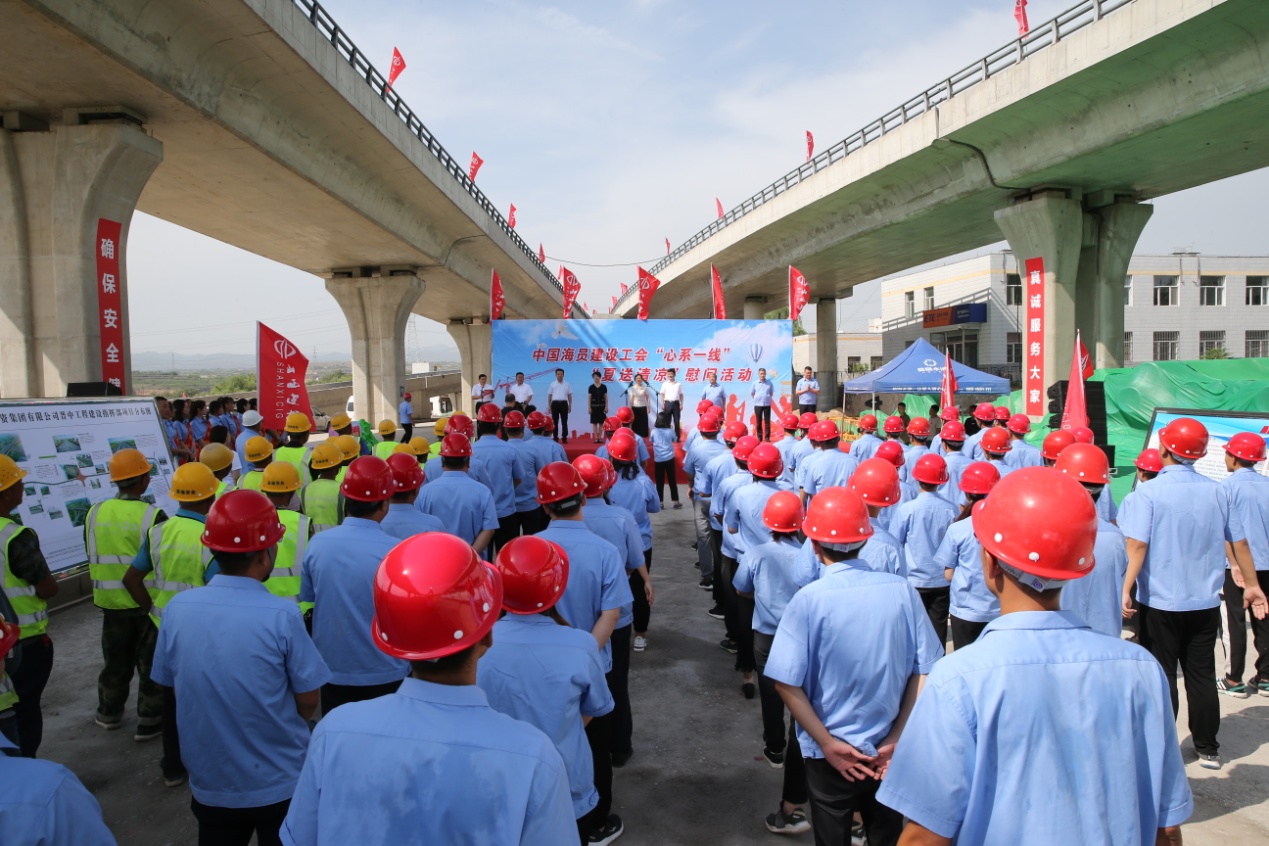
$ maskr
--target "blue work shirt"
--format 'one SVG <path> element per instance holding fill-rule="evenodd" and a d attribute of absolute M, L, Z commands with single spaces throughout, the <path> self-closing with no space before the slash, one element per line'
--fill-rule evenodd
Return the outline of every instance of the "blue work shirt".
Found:
<path fill-rule="evenodd" d="M 813 463 L 808 463 L 806 472 L 802 477 L 801 489 L 810 497 L 829 487 L 847 486 L 851 476 L 858 467 L 858 462 L 850 455 L 835 448 L 828 450 L 820 450 Z"/>
<path fill-rule="evenodd" d="M 1125 515 L 1120 527 L 1125 536 L 1149 544 L 1136 585 L 1136 597 L 1141 604 L 1157 610 L 1178 611 L 1202 610 L 1219 606 L 1226 565 L 1225 543 L 1243 540 L 1244 536 L 1236 517 L 1232 517 L 1225 487 L 1201 475 L 1188 465 L 1167 465 L 1150 484 L 1138 487 L 1131 512 Z"/>
<path fill-rule="evenodd" d="M 751 396 L 752 402 L 755 407 L 769 407 L 772 403 L 774 391 L 773 383 L 768 379 L 762 379 L 754 382 L 751 387 Z"/>
<path fill-rule="evenodd" d="M 719 528 L 721 552 L 724 557 L 738 560 L 742 554 L 742 548 L 738 541 L 739 535 L 728 530 L 726 526 L 726 515 L 738 491 L 752 484 L 753 478 L 749 473 L 741 471 L 726 478 L 717 487 L 710 502 L 709 515 L 711 526 L 717 524 Z"/>
<path fill-rule="evenodd" d="M 972 649 L 957 650 L 934 667 L 914 708 L 876 799 L 940 836 L 987 846 L 1070 846 L 1075 843 L 1138 846 L 1154 843 L 1158 829 L 1184 823 L 1194 806 L 1180 755 L 1166 678 L 1158 662 L 1142 647 L 1092 632 L 1069 612 L 1018 612 L 991 621 Z"/>
<path fill-rule="evenodd" d="M 1011 449 L 1005 454 L 1004 461 L 1011 469 L 1023 469 L 1029 467 L 1043 467 L 1043 459 L 1040 450 L 1020 438 L 1014 437 L 1011 442 Z"/>
<path fill-rule="evenodd" d="M 874 456 L 877 449 L 883 441 L 872 433 L 864 432 L 851 445 L 851 454 L 859 464 L 865 460 Z"/>
<path fill-rule="evenodd" d="M 246 457 L 246 444 L 248 440 L 259 435 L 258 431 L 250 429 L 245 429 L 235 438 L 235 449 L 238 454 L 241 465 L 241 472 L 245 475 L 246 473 L 256 469 L 254 463 L 248 461 Z"/>
<path fill-rule="evenodd" d="M 1117 521 L 1118 513 L 1118 509 L 1111 494 L 1110 486 L 1106 486 L 1104 494 L 1095 501 L 1095 506 L 1098 517 L 1103 520 L 1113 523 Z"/>
<path fill-rule="evenodd" d="M 800 378 L 795 387 L 799 405 L 814 405 L 817 401 L 817 393 L 813 392 L 819 390 L 820 385 L 816 379 L 810 379 Z"/>
<path fill-rule="evenodd" d="M 497 517 L 503 518 L 513 515 L 517 509 L 517 481 L 527 478 L 517 449 L 494 435 L 482 435 L 472 445 L 473 455 L 481 458 L 489 468 Z"/>
<path fill-rule="evenodd" d="M 1094 566 L 1091 572 L 1081 578 L 1066 582 L 1061 593 L 1061 609 L 1073 613 L 1094 631 L 1114 637 L 1120 637 L 1123 621 L 1121 607 L 1122 590 L 1128 563 L 1124 536 L 1116 526 L 1099 519 L 1094 554 Z M 1101 496 L 1110 496 L 1107 489 Z"/>
<path fill-rule="evenodd" d="M 412 419 L 413 411 L 411 401 L 403 400 L 398 407 L 398 422 L 402 425 L 412 425 Z"/>
<path fill-rule="evenodd" d="M 285 846 L 347 846 L 351 844 L 453 844 L 457 846 L 571 844 L 578 839 L 565 765 L 549 738 L 535 727 L 493 710 L 480 687 L 441 685 L 407 677 L 396 694 L 344 705 L 324 717 L 314 730 L 307 760 L 279 836 Z"/>
<path fill-rule="evenodd" d="M 632 514 L 623 508 L 610 504 L 601 498 L 588 498 L 582 511 L 584 525 L 592 532 L 612 545 L 618 551 L 627 571 L 636 570 L 644 564 L 640 534 Z M 627 603 L 623 604 L 615 628 L 621 628 L 633 622 L 633 599 Z"/>
<path fill-rule="evenodd" d="M 645 439 L 641 437 L 636 436 L 635 442 L 637 451 L 636 455 L 637 463 L 640 468 L 651 458 L 651 454 L 648 449 Z M 599 457 L 611 461 L 606 443 L 597 448 L 595 454 Z"/>
<path fill-rule="evenodd" d="M 792 479 L 796 479 L 796 473 L 800 468 L 803 461 L 814 453 L 814 445 L 808 438 L 804 437 L 792 444 L 787 455 L 785 470 L 786 474 Z"/>
<path fill-rule="evenodd" d="M 676 439 L 672 428 L 653 428 L 651 432 L 651 438 L 653 446 L 653 459 L 658 462 L 670 461 L 674 460 Z"/>
<path fill-rule="evenodd" d="M 974 434 L 967 437 L 962 446 L 962 452 L 972 461 L 979 461 L 986 460 L 986 456 L 981 449 L 980 442 L 983 434 L 993 426 L 989 425 L 982 428 Z"/>
<path fill-rule="evenodd" d="M 424 513 L 438 518 L 449 532 L 472 544 L 481 532 L 500 528 L 492 494 L 488 488 L 473 479 L 462 471 L 451 470 L 443 472 L 436 480 L 426 483 L 420 490 L 413 507 Z"/>
<path fill-rule="evenodd" d="M 4 832 L 5 842 L 15 844 L 38 844 L 42 846 L 116 846 L 116 840 L 104 823 L 100 806 L 71 770 L 51 761 L 5 755 L 5 751 L 18 748 L 0 733 L 0 832 Z"/>
<path fill-rule="evenodd" d="M 516 486 L 516 513 L 535 512 L 541 507 L 536 498 L 536 484 L 538 473 L 548 463 L 543 452 L 531 446 L 522 436 L 521 438 L 509 438 L 506 443 L 516 450 L 524 474 L 519 485 Z"/>
<path fill-rule="evenodd" d="M 485 693 L 491 708 L 540 729 L 550 739 L 563 759 L 569 782 L 574 818 L 581 818 L 598 804 L 599 796 L 594 785 L 593 759 L 581 718 L 604 716 L 616 707 L 608 687 L 595 640 L 586 632 L 559 624 L 542 614 L 520 615 L 510 613 L 493 626 L 493 645 L 477 665 L 477 684 Z"/>
<path fill-rule="evenodd" d="M 1231 515 L 1236 519 L 1249 545 L 1255 569 L 1259 571 L 1269 570 L 1269 478 L 1250 468 L 1240 467 L 1223 481 L 1228 496 Z"/>
<path fill-rule="evenodd" d="M 926 674 L 944 653 L 917 593 L 899 576 L 871 571 L 854 558 L 828 566 L 823 577 L 801 589 L 790 599 L 778 626 L 764 673 L 775 682 L 802 688 L 829 734 L 868 755 L 875 755 L 877 746 L 891 732 L 910 676 Z M 804 757 L 823 758 L 825 753 L 800 724 L 797 733 Z"/>
<path fill-rule="evenodd" d="M 196 444 L 206 441 L 210 427 L 208 420 L 200 416 L 192 419 L 189 424 L 193 439 L 195 440 Z"/>
<path fill-rule="evenodd" d="M 717 438 L 709 438 L 701 437 L 687 452 L 683 467 L 686 476 L 692 480 L 693 490 L 708 496 L 709 492 L 705 487 L 705 470 L 710 460 L 727 451 L 725 444 Z"/>
<path fill-rule="evenodd" d="M 380 529 L 386 534 L 401 541 L 418 534 L 429 532 L 447 532 L 446 527 L 439 519 L 416 509 L 413 504 L 399 503 L 390 503 L 388 513 L 380 524 Z"/>
<path fill-rule="evenodd" d="M 662 511 L 661 503 L 652 480 L 643 473 L 639 473 L 635 478 L 629 479 L 619 474 L 617 482 L 608 492 L 607 497 L 614 505 L 622 507 L 631 513 L 638 527 L 643 551 L 652 549 L 652 525 L 648 515 Z"/>
<path fill-rule="evenodd" d="M 934 567 L 953 570 L 951 585 L 949 610 L 952 615 L 965 621 L 984 623 L 1000 617 L 999 599 L 988 590 L 983 573 L 981 557 L 981 545 L 973 533 L 972 516 L 950 526 L 935 553 Z"/>
<path fill-rule="evenodd" d="M 297 710 L 294 695 L 314 691 L 331 680 L 331 673 L 306 631 L 301 613 L 295 602 L 274 596 L 262 583 L 250 577 L 218 575 L 203 588 L 176 594 L 165 607 L 150 674 L 152 681 L 175 690 L 182 739 L 181 758 L 189 772 L 190 791 L 201 804 L 227 808 L 259 807 L 289 800 L 294 790 L 309 742 L 309 727 Z"/>
<path fill-rule="evenodd" d="M 487 466 L 483 460 L 474 455 L 469 460 L 469 464 L 466 475 L 484 486 L 493 494 L 494 486 Z M 430 483 L 439 479 L 444 472 L 464 472 L 462 471 L 444 471 L 442 457 L 438 455 L 430 458 L 424 463 L 425 482 Z"/>
<path fill-rule="evenodd" d="M 935 493 L 922 491 L 916 498 L 888 510 L 896 513 L 888 528 L 901 548 L 909 582 L 916 588 L 942 588 L 948 586 L 943 567 L 937 566 L 934 561 L 936 551 L 959 512 L 955 506 Z"/>
<path fill-rule="evenodd" d="M 565 551 L 570 563 L 569 579 L 563 595 L 556 606 L 561 616 L 575 628 L 590 633 L 603 612 L 622 608 L 633 601 L 628 578 L 619 549 L 587 528 L 584 522 L 553 519 L 547 528 L 536 536 L 556 543 Z M 610 639 L 602 649 L 604 672 L 612 668 Z"/>
<path fill-rule="evenodd" d="M 725 479 L 742 472 L 729 449 L 710 459 L 703 472 L 698 474 L 698 478 L 702 479 L 701 487 L 696 488 L 697 492 L 712 497 Z M 715 518 L 711 507 L 710 519 L 711 527 L 715 530 L 721 530 L 722 524 Z"/>
<path fill-rule="evenodd" d="M 374 616 L 373 587 L 377 570 L 384 557 L 399 541 L 383 532 L 379 523 L 365 518 L 345 517 L 342 524 L 315 535 L 308 543 L 301 565 L 300 602 L 313 602 L 312 639 L 332 672 L 331 682 L 341 685 L 371 686 L 396 682 L 409 673 L 408 662 L 391 657 L 379 650 L 372 638 L 371 623 Z"/>
<path fill-rule="evenodd" d="M 544 435 L 535 436 L 530 438 L 526 429 L 525 441 L 539 454 L 541 461 L 541 466 L 558 461 L 568 462 L 567 455 L 563 447 L 552 438 Z"/>
<path fill-rule="evenodd" d="M 943 456 L 947 465 L 949 480 L 938 488 L 937 493 L 959 508 L 959 500 L 962 494 L 960 490 L 959 483 L 965 469 L 972 463 L 962 451 L 954 451 L 948 450 Z"/>
<path fill-rule="evenodd" d="M 702 391 L 702 399 L 707 400 L 720 408 L 726 408 L 728 395 L 726 389 L 720 384 L 711 385 L 706 384 Z"/>
<path fill-rule="evenodd" d="M 783 465 L 783 471 L 786 476 L 792 477 L 792 471 L 796 468 L 792 465 L 795 460 L 792 454 L 801 442 L 794 435 L 790 434 L 786 431 L 783 437 L 773 442 L 781 457 Z"/>
<path fill-rule="evenodd" d="M 737 560 L 744 560 L 752 549 L 771 540 L 771 532 L 763 522 L 763 512 L 772 495 L 781 490 L 788 490 L 788 484 L 776 480 L 758 479 L 745 473 L 743 482 L 727 500 L 723 520 L 726 530 L 737 529 L 736 533 L 731 536 L 739 554 Z M 723 537 L 731 534 L 728 530 Z"/>
<path fill-rule="evenodd" d="M 914 442 L 906 447 L 904 453 L 904 464 L 900 471 L 900 477 L 902 481 L 912 483 L 912 478 L 911 473 L 917 462 L 921 457 L 929 453 L 930 449 L 928 445 L 923 443 Z"/>
<path fill-rule="evenodd" d="M 881 524 L 880 517 L 870 519 L 874 532 L 859 553 L 859 560 L 869 566 L 873 571 L 895 574 L 906 578 L 907 573 L 902 554 L 902 548 L 897 539 Z M 884 508 L 881 513 L 894 510 L 892 508 Z"/>
<path fill-rule="evenodd" d="M 874 520 L 875 525 L 888 531 L 893 535 L 893 524 L 898 512 L 898 507 L 915 499 L 920 492 L 919 487 L 901 480 L 899 484 L 900 496 L 898 502 L 891 506 L 883 507 L 878 517 Z"/>
<path fill-rule="evenodd" d="M 790 599 L 807 583 L 806 571 L 798 565 L 802 549 L 795 535 L 783 534 L 773 538 L 768 532 L 768 540 L 747 549 L 733 579 L 733 585 L 737 591 L 753 594 L 754 608 L 752 619 L 752 630 L 768 635 L 774 635 Z"/>

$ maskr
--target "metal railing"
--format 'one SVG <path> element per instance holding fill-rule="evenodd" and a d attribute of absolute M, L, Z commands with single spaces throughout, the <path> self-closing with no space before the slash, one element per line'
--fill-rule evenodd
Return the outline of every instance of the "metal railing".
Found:
<path fill-rule="evenodd" d="M 1010 43 L 942 80 L 811 159 L 752 196 L 675 248 L 648 270 L 655 275 L 676 260 L 731 224 L 819 172 L 939 105 L 987 80 L 1111 13 L 1131 4 L 1137 0 L 1085 0 Z M 635 295 L 638 286 L 631 286 L 618 300 L 618 307 Z"/>
<path fill-rule="evenodd" d="M 303 12 L 310 22 L 365 81 L 382 101 L 391 108 L 396 115 L 487 214 L 496 228 L 504 233 L 562 294 L 562 284 L 514 229 L 468 176 L 467 164 L 455 160 L 394 90 L 388 88 L 386 79 L 316 0 L 292 0 L 293 5 Z"/>

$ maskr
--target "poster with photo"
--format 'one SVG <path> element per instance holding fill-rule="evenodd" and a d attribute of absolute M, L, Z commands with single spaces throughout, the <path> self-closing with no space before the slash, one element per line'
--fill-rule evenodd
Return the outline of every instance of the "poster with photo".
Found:
<path fill-rule="evenodd" d="M 1144 448 L 1159 448 L 1159 430 L 1174 420 L 1183 417 L 1195 419 L 1204 425 L 1210 434 L 1207 454 L 1193 464 L 1195 471 L 1219 483 L 1229 476 L 1225 463 L 1225 446 L 1233 435 L 1242 432 L 1251 432 L 1269 440 L 1269 414 L 1251 412 L 1215 411 L 1192 409 L 1156 408 L 1148 432 Z M 1261 462 L 1254 466 L 1255 471 L 1264 475 L 1269 475 L 1269 462 Z"/>

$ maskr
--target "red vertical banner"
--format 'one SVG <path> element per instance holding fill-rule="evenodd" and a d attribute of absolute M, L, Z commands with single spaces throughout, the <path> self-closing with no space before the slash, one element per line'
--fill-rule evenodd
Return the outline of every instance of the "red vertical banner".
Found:
<path fill-rule="evenodd" d="M 538 258 L 540 263 L 545 264 L 546 258 L 544 247 L 540 241 L 538 254 Z"/>
<path fill-rule="evenodd" d="M 287 414 L 298 410 L 312 418 L 312 411 L 306 387 L 308 360 L 295 345 L 277 332 L 258 322 L 257 326 L 258 346 L 257 370 L 258 410 L 262 416 L 264 429 L 284 430 Z"/>
<path fill-rule="evenodd" d="M 717 217 L 721 220 L 725 215 L 724 209 L 720 199 L 716 197 L 716 200 L 715 198 Z"/>
<path fill-rule="evenodd" d="M 808 163 L 812 159 L 814 151 L 814 139 L 813 134 L 809 129 L 806 133 L 806 149 L 807 159 Z"/>
<path fill-rule="evenodd" d="M 660 281 L 641 267 L 638 267 L 638 311 L 637 316 L 639 320 L 645 321 L 649 318 L 650 306 L 652 299 L 659 287 Z"/>
<path fill-rule="evenodd" d="M 789 265 L 789 308 L 790 312 L 789 319 L 794 321 L 798 320 L 803 309 L 810 301 L 810 290 L 804 275 L 794 267 Z"/>
<path fill-rule="evenodd" d="M 390 65 L 389 76 L 387 82 L 386 88 L 391 88 L 399 76 L 406 69 L 406 64 L 404 59 L 398 48 L 394 47 Z"/>
<path fill-rule="evenodd" d="M 571 270 L 561 266 L 559 276 L 563 289 L 563 319 L 569 319 L 581 287 L 579 280 Z"/>
<path fill-rule="evenodd" d="M 1066 430 L 1088 426 L 1089 422 L 1087 411 L 1084 383 L 1085 375 L 1084 363 L 1087 359 L 1087 352 L 1077 331 L 1070 372 L 1065 405 L 1061 421 L 1060 428 Z"/>
<path fill-rule="evenodd" d="M 713 318 L 722 320 L 726 319 L 726 310 L 725 299 L 721 277 L 716 268 L 711 264 L 711 278 L 713 309 Z"/>
<path fill-rule="evenodd" d="M 491 270 L 490 317 L 491 321 L 502 319 L 505 305 L 505 293 L 498 274 L 496 270 Z"/>
<path fill-rule="evenodd" d="M 516 226 L 516 207 L 511 203 L 507 221 L 510 228 L 514 229 Z"/>
<path fill-rule="evenodd" d="M 98 220 L 96 247 L 96 267 L 102 379 L 116 386 L 125 394 L 129 392 L 129 374 L 126 369 L 126 340 L 123 329 L 122 283 L 120 270 L 121 226 L 119 222 L 102 218 Z"/>
<path fill-rule="evenodd" d="M 469 167 L 469 179 L 473 182 L 475 182 L 477 174 L 484 161 L 477 153 L 473 151 L 471 161 Z"/>
<path fill-rule="evenodd" d="M 1046 303 L 1044 261 L 1038 257 L 1025 260 L 1025 276 L 1024 293 L 1026 300 L 1025 365 L 1024 384 L 1026 414 L 1035 417 L 1043 416 L 1045 412 L 1045 374 L 1044 370 Z"/>
<path fill-rule="evenodd" d="M 1027 0 L 1016 0 L 1015 4 L 1014 15 L 1018 28 L 1018 33 L 1019 37 L 1026 35 L 1029 31 L 1029 24 L 1026 7 L 1027 7 Z"/>
<path fill-rule="evenodd" d="M 671 253 L 671 243 L 669 237 L 665 238 L 666 255 L 669 256 Z"/>
<path fill-rule="evenodd" d="M 940 390 L 940 411 L 950 408 L 955 408 L 955 395 L 958 389 L 958 384 L 954 373 L 953 362 L 950 356 L 950 352 L 945 352 L 944 370 Z"/>

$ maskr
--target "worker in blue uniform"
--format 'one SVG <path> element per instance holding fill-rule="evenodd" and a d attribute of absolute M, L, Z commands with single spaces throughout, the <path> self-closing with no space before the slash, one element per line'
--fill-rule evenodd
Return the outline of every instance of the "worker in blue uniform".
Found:
<path fill-rule="evenodd" d="M 489 489 L 469 476 L 467 472 L 472 455 L 472 447 L 465 435 L 451 434 L 442 438 L 440 456 L 444 469 L 440 477 L 423 485 L 415 502 L 415 508 L 440 520 L 450 533 L 457 535 L 472 545 L 478 554 L 484 554 L 499 526 L 494 499 Z"/>
<path fill-rule="evenodd" d="M 1012 469 L 1043 466 L 1043 460 L 1040 450 L 1028 443 L 1024 438 L 1031 432 L 1030 419 L 1026 414 L 1015 414 L 1010 417 L 1006 425 L 1006 429 L 1010 434 L 1012 440 L 1010 450 L 1005 454 L 1004 461 Z"/>
<path fill-rule="evenodd" d="M 549 461 L 545 454 L 533 445 L 530 439 L 526 439 L 526 419 L 522 412 L 514 410 L 507 413 L 503 421 L 503 431 L 506 437 L 506 443 L 516 450 L 523 474 L 516 488 L 516 525 L 519 534 L 534 534 L 547 526 L 548 519 L 536 499 L 536 478 L 538 473 Z"/>
<path fill-rule="evenodd" d="M 1060 609 L 1073 612 L 1094 631 L 1114 637 L 1120 637 L 1123 626 L 1120 598 L 1127 567 L 1126 541 L 1121 531 L 1098 514 L 1095 549 L 1095 565 L 1091 573 L 1068 584 L 1062 591 Z M 1076 443 L 1063 451 L 1054 466 L 1056 470 L 1074 479 L 1083 486 L 1095 503 L 1109 495 L 1109 464 L 1105 452 L 1091 444 Z"/>
<path fill-rule="evenodd" d="M 853 454 L 840 451 L 840 432 L 835 421 L 825 420 L 816 423 L 808 432 L 808 437 L 813 443 L 818 452 L 800 466 L 797 483 L 804 504 L 819 491 L 827 488 L 844 486 L 860 463 Z"/>
<path fill-rule="evenodd" d="M 518 534 L 516 489 L 526 477 L 520 458 L 518 450 L 498 437 L 503 421 L 502 413 L 498 406 L 492 403 L 486 403 L 480 407 L 477 418 L 477 439 L 472 443 L 473 456 L 481 458 L 488 465 L 493 486 L 492 490 L 499 526 L 492 541 L 492 552 Z"/>
<path fill-rule="evenodd" d="M 914 465 L 911 472 L 921 491 L 914 499 L 895 507 L 896 514 L 890 525 L 891 532 L 900 546 L 907 578 L 920 597 L 940 643 L 945 643 L 947 639 L 950 589 L 942 568 L 935 564 L 935 555 L 948 530 L 958 515 L 958 509 L 936 492 L 948 479 L 947 465 L 942 457 L 926 452 Z"/>
<path fill-rule="evenodd" d="M 1265 437 L 1252 432 L 1240 432 L 1231 437 L 1225 447 L 1225 464 L 1230 474 L 1223 482 L 1228 495 L 1231 513 L 1236 516 L 1244 532 L 1260 589 L 1269 591 L 1269 478 L 1253 468 L 1266 459 Z M 1242 682 L 1246 658 L 1246 612 L 1243 602 L 1244 585 L 1242 571 L 1234 566 L 1226 569 L 1223 591 L 1229 644 L 1227 673 L 1218 682 L 1218 688 L 1228 695 L 1243 698 L 1251 692 L 1269 695 L 1269 620 L 1252 617 L 1251 626 L 1256 653 L 1255 672 L 1246 685 Z"/>
<path fill-rule="evenodd" d="M 387 513 L 380 523 L 380 529 L 391 537 L 403 540 L 416 534 L 436 531 L 443 532 L 447 529 L 440 519 L 417 509 L 414 504 L 424 481 L 424 473 L 415 455 L 410 452 L 395 452 L 386 459 L 393 477 L 393 492 Z"/>
<path fill-rule="evenodd" d="M 996 468 L 984 462 L 973 462 L 963 473 L 959 485 L 966 502 L 957 518 L 948 529 L 934 556 L 934 566 L 943 568 L 945 578 L 950 584 L 949 613 L 954 650 L 972 644 L 989 622 L 999 616 L 1000 608 L 998 598 L 989 591 L 983 580 L 981 564 L 981 548 L 974 534 L 972 512 L 973 505 L 987 496 L 1001 479 Z"/>
<path fill-rule="evenodd" d="M 683 466 L 684 474 L 690 482 L 689 497 L 693 503 L 700 587 L 712 591 L 715 566 L 709 512 L 711 495 L 706 491 L 705 468 L 710 460 L 725 451 L 726 447 L 717 439 L 721 427 L 718 416 L 707 413 L 700 418 L 695 432 L 699 434 L 699 439 L 687 448 Z"/>

